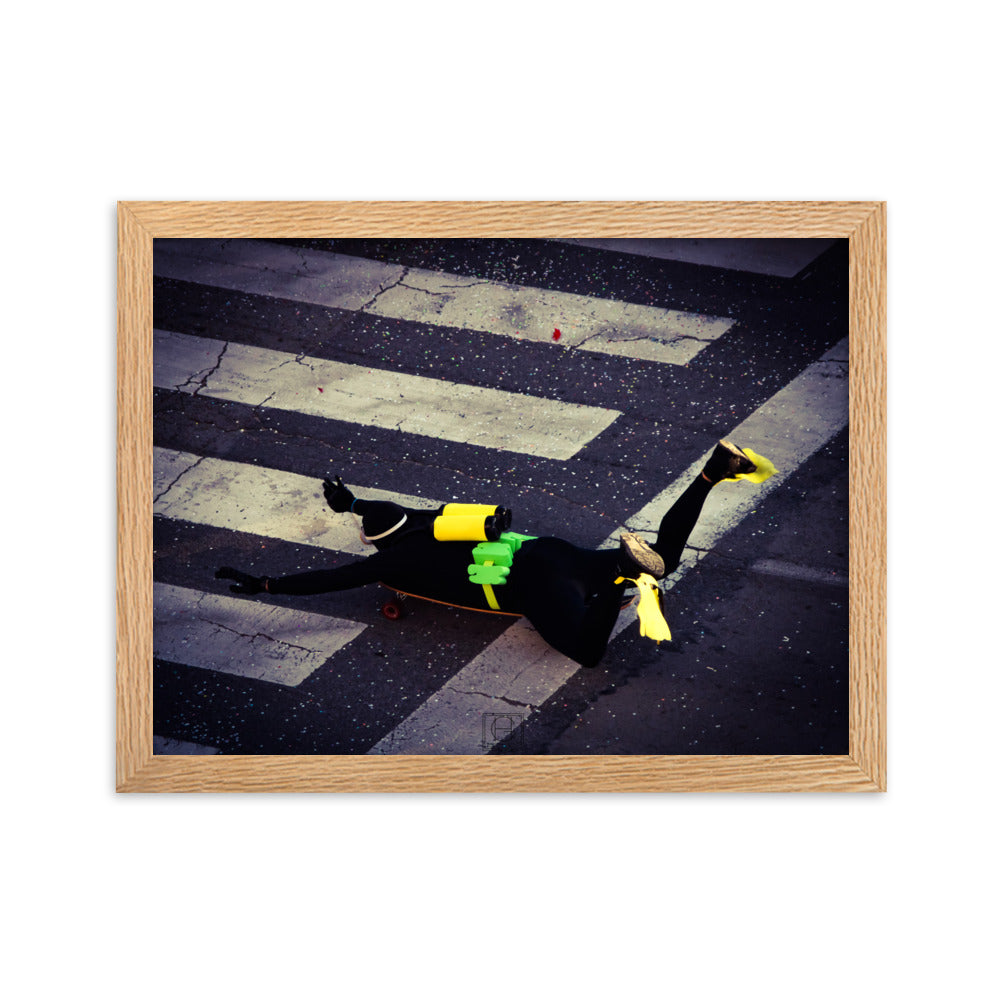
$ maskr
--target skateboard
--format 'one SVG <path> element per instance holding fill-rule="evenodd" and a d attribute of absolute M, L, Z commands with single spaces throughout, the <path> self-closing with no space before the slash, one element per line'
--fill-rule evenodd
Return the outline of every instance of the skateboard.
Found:
<path fill-rule="evenodd" d="M 498 615 L 516 618 L 523 617 L 520 613 L 511 612 L 465 606 L 423 596 L 400 591 L 386 584 L 379 584 L 393 595 L 381 605 L 381 612 L 389 621 L 397 621 L 407 613 L 407 602 L 411 599 L 441 605 L 446 607 L 492 615 Z M 633 596 L 623 600 L 621 607 L 622 611 L 631 605 L 637 599 Z"/>
<path fill-rule="evenodd" d="M 509 612 L 465 606 L 423 596 L 400 591 L 386 584 L 380 584 L 394 595 L 384 602 L 381 607 L 381 612 L 383 616 L 392 621 L 396 621 L 405 615 L 407 611 L 406 602 L 410 599 L 429 602 L 447 607 L 493 615 L 502 615 L 515 618 L 522 617 L 520 613 Z"/>

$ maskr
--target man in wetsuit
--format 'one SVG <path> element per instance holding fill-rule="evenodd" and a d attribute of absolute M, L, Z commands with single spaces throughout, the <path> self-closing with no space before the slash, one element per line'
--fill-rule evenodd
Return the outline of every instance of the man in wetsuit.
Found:
<path fill-rule="evenodd" d="M 675 570 L 711 488 L 721 481 L 754 474 L 758 466 L 744 451 L 728 442 L 719 442 L 702 471 L 662 518 L 655 542 L 651 545 L 634 533 L 622 533 L 618 550 L 586 550 L 554 536 L 525 539 L 516 551 L 505 583 L 493 589 L 502 611 L 524 615 L 549 645 L 585 667 L 595 667 L 602 657 L 621 608 L 625 586 L 644 572 L 657 580 Z M 324 482 L 324 495 L 333 511 L 358 513 L 362 519 L 362 540 L 375 546 L 375 554 L 335 568 L 277 577 L 255 577 L 226 566 L 217 571 L 216 578 L 233 580 L 232 592 L 308 595 L 349 589 L 380 582 L 396 590 L 468 608 L 490 610 L 484 587 L 469 581 L 469 568 L 475 543 L 467 541 L 437 541 L 433 535 L 433 522 L 442 512 L 405 508 L 393 503 L 357 499 L 338 479 Z"/>

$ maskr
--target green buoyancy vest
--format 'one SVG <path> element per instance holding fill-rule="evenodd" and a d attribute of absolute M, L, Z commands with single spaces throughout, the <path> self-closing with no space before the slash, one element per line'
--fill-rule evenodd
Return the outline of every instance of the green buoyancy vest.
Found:
<path fill-rule="evenodd" d="M 493 610 L 500 611 L 500 606 L 492 588 L 506 582 L 515 555 L 523 542 L 531 540 L 537 536 L 529 536 L 511 532 L 504 532 L 496 542 L 480 542 L 472 551 L 474 562 L 468 566 L 469 578 L 470 582 L 482 586 L 488 604 Z"/>

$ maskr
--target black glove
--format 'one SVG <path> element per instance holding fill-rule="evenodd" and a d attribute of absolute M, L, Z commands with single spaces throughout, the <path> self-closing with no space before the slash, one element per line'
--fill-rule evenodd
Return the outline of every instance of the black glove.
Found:
<path fill-rule="evenodd" d="M 329 479 L 323 479 L 323 487 L 324 495 L 328 504 L 334 512 L 341 513 L 349 511 L 355 497 L 348 488 L 344 486 L 338 475 L 332 483 Z"/>
<path fill-rule="evenodd" d="M 222 567 L 215 572 L 215 579 L 229 579 L 236 582 L 229 588 L 231 592 L 240 594 L 255 595 L 265 590 L 264 583 L 267 577 L 255 577 L 230 567 Z"/>

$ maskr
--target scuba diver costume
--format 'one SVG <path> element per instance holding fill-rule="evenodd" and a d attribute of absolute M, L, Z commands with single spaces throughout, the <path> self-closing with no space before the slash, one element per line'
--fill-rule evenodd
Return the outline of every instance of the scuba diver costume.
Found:
<path fill-rule="evenodd" d="M 337 567 L 274 578 L 254 577 L 224 566 L 215 577 L 234 580 L 233 592 L 313 595 L 380 583 L 398 591 L 470 609 L 500 611 L 526 617 L 549 645 L 585 667 L 595 667 L 603 655 L 623 603 L 625 587 L 646 577 L 649 583 L 674 571 L 711 488 L 723 479 L 750 478 L 760 482 L 775 470 L 761 457 L 721 441 L 704 469 L 664 515 L 652 546 L 633 534 L 623 534 L 620 549 L 588 550 L 556 537 L 533 537 L 509 533 L 510 515 L 504 508 L 474 506 L 475 512 L 448 510 L 449 505 L 430 511 L 356 498 L 340 481 L 324 481 L 324 494 L 333 511 L 360 514 L 363 540 L 374 545 L 375 554 Z M 510 551 L 509 566 L 497 569 L 505 551 Z M 475 531 L 461 540 L 445 540 L 465 531 Z M 460 529 L 456 521 L 459 517 L 472 518 Z M 496 580 L 496 585 L 484 584 L 475 580 Z M 650 637 L 668 638 L 668 632 Z"/>

